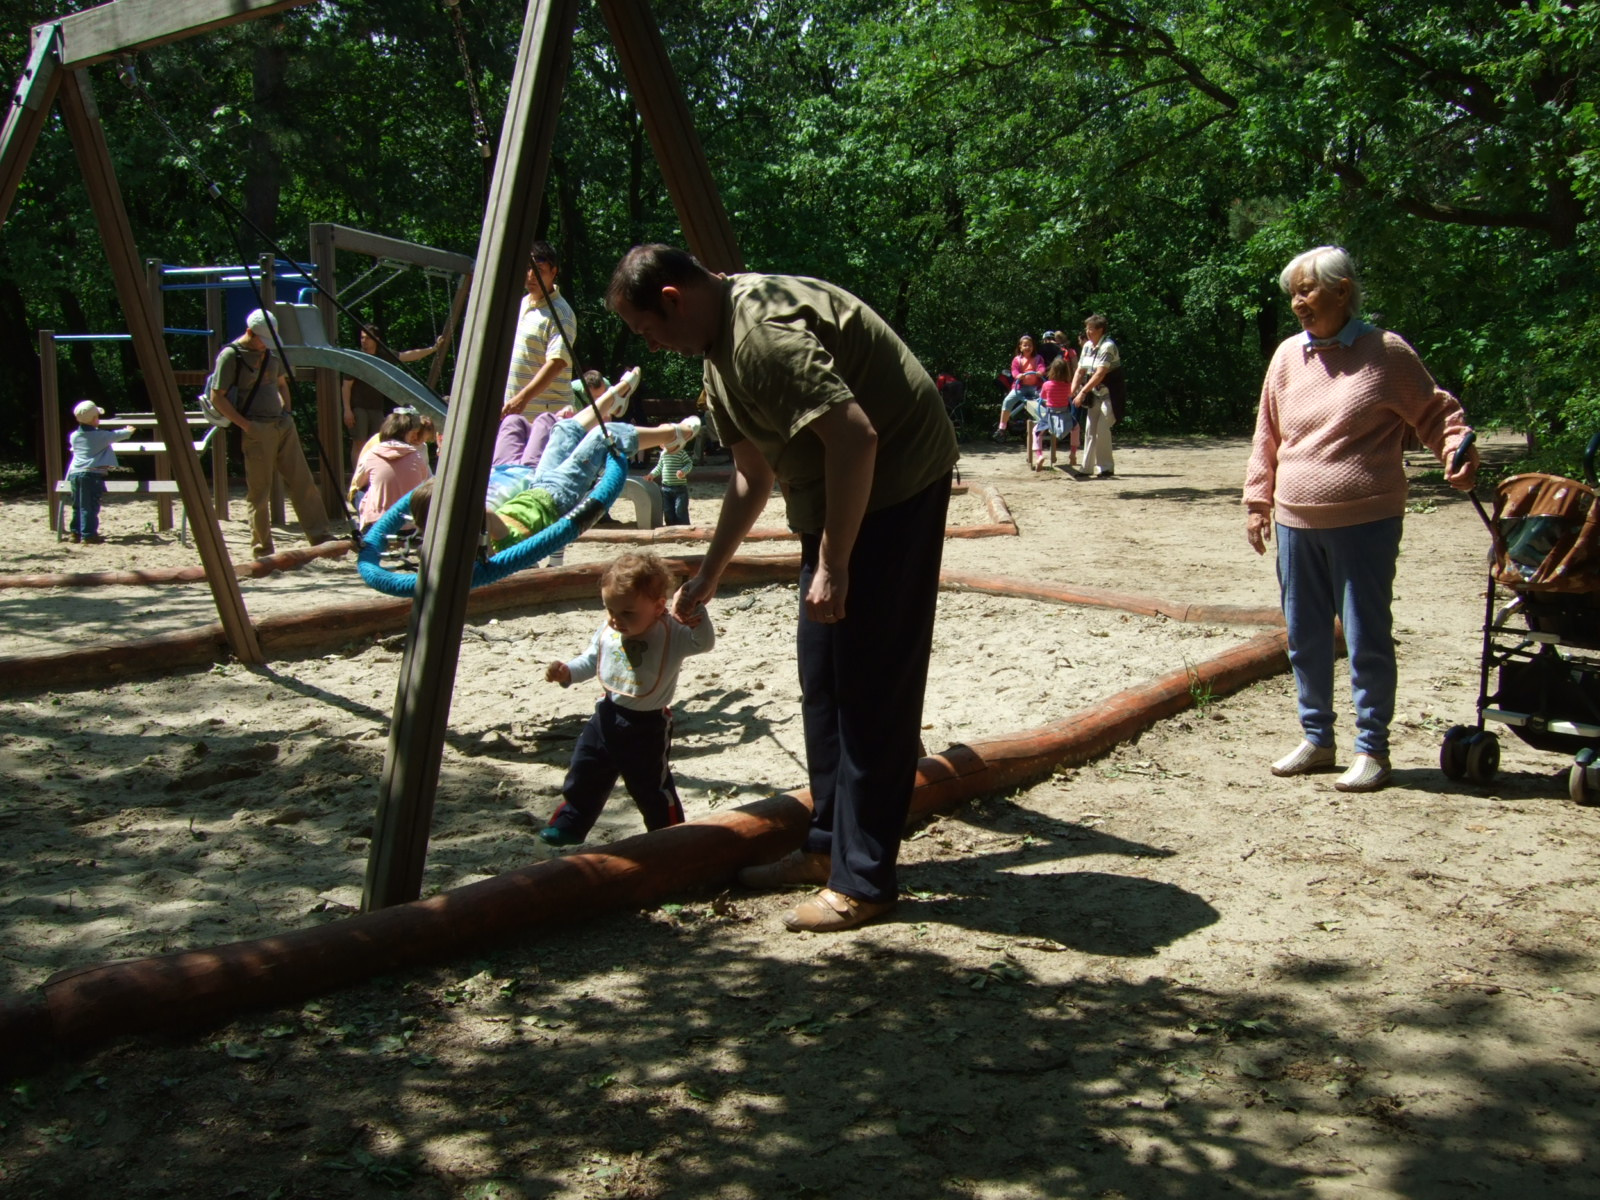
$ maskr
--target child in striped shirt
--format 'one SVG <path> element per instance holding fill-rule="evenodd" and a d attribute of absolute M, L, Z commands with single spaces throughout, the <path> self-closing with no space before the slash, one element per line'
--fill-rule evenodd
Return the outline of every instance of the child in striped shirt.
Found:
<path fill-rule="evenodd" d="M 687 443 L 663 448 L 655 465 L 649 474 L 659 482 L 663 499 L 664 524 L 670 526 L 690 526 L 688 489 L 687 482 L 694 465 Z"/>

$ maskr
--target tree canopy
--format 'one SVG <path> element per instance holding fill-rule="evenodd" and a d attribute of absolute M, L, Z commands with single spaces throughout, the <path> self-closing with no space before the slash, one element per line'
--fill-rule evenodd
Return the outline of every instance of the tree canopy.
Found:
<path fill-rule="evenodd" d="M 1600 317 L 1595 313 L 1598 3 L 1399 0 L 813 0 L 808 5 L 662 0 L 654 10 L 750 266 L 822 276 L 856 290 L 899 328 L 930 370 L 953 369 L 982 400 L 1020 332 L 1077 331 L 1090 311 L 1105 311 L 1130 366 L 1130 422 L 1147 431 L 1238 431 L 1248 426 L 1266 357 L 1293 326 L 1275 276 L 1294 253 L 1319 243 L 1345 244 L 1361 262 L 1370 315 L 1407 338 L 1478 422 L 1524 428 L 1566 469 L 1600 417 Z M 135 67 L 183 144 L 177 147 L 109 65 L 91 72 L 142 253 L 184 265 L 237 259 L 237 232 L 207 201 L 198 166 L 259 224 L 301 255 L 309 222 L 336 221 L 473 254 L 485 185 L 453 24 L 436 0 L 346 0 L 316 4 L 139 55 Z M 634 241 L 678 239 L 677 222 L 597 9 L 581 7 L 544 211 L 582 327 L 580 357 L 609 370 L 643 355 L 600 302 L 611 264 Z M 37 406 L 35 330 L 122 329 L 70 148 L 54 123 L 35 154 L 0 247 L 0 437 L 22 454 Z M 466 46 L 489 129 L 499 131 L 524 8 L 511 0 L 461 0 Z M 61 362 L 65 389 L 114 400 L 138 392 L 137 372 L 115 349 L 77 348 Z M 374 299 L 399 345 L 428 337 L 430 300 L 413 280 Z M 28 52 L 25 26 L 75 6 L 22 0 L 0 43 L 0 63 L 16 78 Z M 652 364 L 652 389 L 683 394 L 696 387 L 697 365 L 663 358 Z"/>

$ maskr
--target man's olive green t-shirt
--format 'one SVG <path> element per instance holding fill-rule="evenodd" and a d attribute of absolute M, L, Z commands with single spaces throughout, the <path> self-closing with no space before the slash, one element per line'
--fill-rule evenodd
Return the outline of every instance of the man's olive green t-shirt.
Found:
<path fill-rule="evenodd" d="M 748 273 L 721 280 L 723 306 L 718 335 L 707 354 L 703 370 L 709 408 L 719 441 L 726 445 L 749 439 L 775 471 L 785 495 L 789 525 L 801 533 L 820 533 L 826 517 L 823 443 L 806 427 L 827 410 L 854 398 L 879 435 L 868 512 L 877 511 L 912 497 L 949 472 L 959 457 L 955 435 L 935 384 L 904 343 L 868 305 L 841 288 L 817 279 Z"/>

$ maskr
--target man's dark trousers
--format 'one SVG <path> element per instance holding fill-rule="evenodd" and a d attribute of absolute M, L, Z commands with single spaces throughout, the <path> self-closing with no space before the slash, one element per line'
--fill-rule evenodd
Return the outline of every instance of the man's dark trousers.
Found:
<path fill-rule="evenodd" d="M 808 619 L 803 602 L 818 563 L 821 535 L 801 535 L 800 608 L 797 642 L 807 759 L 815 815 L 803 849 L 833 855 L 830 888 L 870 903 L 892 900 L 897 896 L 896 861 L 915 781 L 923 700 L 931 650 L 950 484 L 948 473 L 909 499 L 865 516 L 851 554 L 844 620 L 822 624 Z"/>

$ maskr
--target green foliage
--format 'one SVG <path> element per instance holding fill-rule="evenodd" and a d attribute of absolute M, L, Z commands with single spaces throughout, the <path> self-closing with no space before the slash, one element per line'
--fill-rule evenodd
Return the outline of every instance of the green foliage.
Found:
<path fill-rule="evenodd" d="M 857 291 L 899 328 L 928 367 L 964 377 L 974 407 L 999 399 L 992 382 L 1021 332 L 1078 331 L 1089 311 L 1106 311 L 1129 367 L 1132 430 L 1218 431 L 1248 428 L 1266 356 L 1294 326 L 1274 280 L 1293 253 L 1327 241 L 1347 245 L 1361 262 L 1371 315 L 1408 338 L 1479 422 L 1530 429 L 1549 461 L 1567 466 L 1600 420 L 1600 338 L 1592 212 L 1600 182 L 1600 128 L 1595 92 L 1600 4 L 1487 0 L 1277 3 L 1249 0 L 834 0 L 755 6 L 730 0 L 664 0 L 652 7 L 750 267 L 825 276 Z M 435 0 L 321 2 L 139 55 L 136 67 L 181 144 L 107 65 L 90 71 L 141 253 L 182 265 L 235 260 L 263 249 L 206 200 L 206 177 L 296 253 L 310 221 L 334 221 L 473 254 L 486 186 L 450 22 Z M 541 219 L 563 257 L 562 287 L 580 315 L 579 359 L 612 372 L 645 354 L 601 302 L 611 263 L 634 241 L 682 239 L 677 219 L 598 9 L 581 5 Z M 36 330 L 123 329 L 70 147 L 53 120 L 34 155 L 0 243 L 0 451 L 22 449 L 36 408 Z M 461 8 L 489 130 L 499 132 L 525 11 L 512 0 L 463 0 Z M 400 347 L 430 341 L 448 300 L 415 272 L 389 283 L 364 306 Z M 140 383 L 123 345 L 61 352 L 63 392 L 137 402 Z M 63 4 L 29 0 L 0 42 L 0 65 L 16 77 L 28 50 L 22 23 L 53 16 Z M 693 394 L 699 366 L 671 355 L 652 360 L 646 388 L 657 395 Z M 200 322 L 174 298 L 173 324 Z M 342 283 L 368 264 L 340 263 Z"/>

